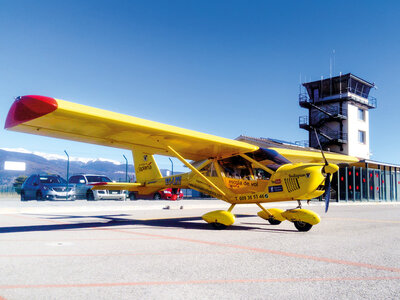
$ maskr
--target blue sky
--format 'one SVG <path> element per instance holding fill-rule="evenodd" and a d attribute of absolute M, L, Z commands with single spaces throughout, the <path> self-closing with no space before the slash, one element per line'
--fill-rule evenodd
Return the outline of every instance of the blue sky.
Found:
<path fill-rule="evenodd" d="M 350 72 L 375 84 L 379 87 L 370 94 L 378 99 L 378 107 L 370 113 L 372 159 L 400 164 L 400 141 L 395 133 L 400 107 L 398 96 L 400 61 L 400 2 L 395 1 L 189 1 L 13 1 L 0 0 L 0 123 L 4 124 L 8 110 L 16 95 L 36 94 L 54 97 L 229 138 L 235 138 L 241 134 L 295 141 L 308 139 L 306 132 L 298 127 L 298 117 L 307 113 L 298 104 L 299 83 L 329 76 L 331 60 L 333 75 Z M 123 153 L 131 160 L 131 154 L 127 151 L 0 130 L 0 147 L 14 148 L 21 147 L 34 151 L 63 154 L 64 148 L 72 156 L 111 158 L 123 162 Z M 170 162 L 166 158 L 159 163 L 161 167 L 169 168 Z"/>

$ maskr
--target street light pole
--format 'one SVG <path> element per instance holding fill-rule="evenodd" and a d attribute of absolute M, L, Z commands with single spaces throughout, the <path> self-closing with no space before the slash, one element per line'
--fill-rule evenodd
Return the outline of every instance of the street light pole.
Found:
<path fill-rule="evenodd" d="M 126 175 L 125 182 L 128 182 L 128 161 L 125 155 L 123 153 L 123 156 L 126 162 Z"/>
<path fill-rule="evenodd" d="M 67 156 L 67 175 L 66 182 L 67 180 L 66 189 L 66 200 L 68 200 L 68 187 L 69 171 L 69 156 L 66 150 L 64 150 L 64 151 Z"/>
<path fill-rule="evenodd" d="M 172 172 L 171 176 L 172 175 L 174 174 L 173 166 L 173 162 L 170 157 L 169 159 L 171 163 L 172 169 L 171 173 Z"/>

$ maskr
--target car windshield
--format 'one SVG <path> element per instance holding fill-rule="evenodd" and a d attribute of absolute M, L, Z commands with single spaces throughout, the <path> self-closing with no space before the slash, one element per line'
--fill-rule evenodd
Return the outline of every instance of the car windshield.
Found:
<path fill-rule="evenodd" d="M 67 182 L 62 178 L 58 176 L 40 176 L 40 181 L 41 183 L 50 184 L 63 184 Z"/>
<path fill-rule="evenodd" d="M 107 178 L 109 177 L 103 176 L 86 176 L 87 180 L 89 183 L 98 182 L 111 182 L 111 179 Z"/>

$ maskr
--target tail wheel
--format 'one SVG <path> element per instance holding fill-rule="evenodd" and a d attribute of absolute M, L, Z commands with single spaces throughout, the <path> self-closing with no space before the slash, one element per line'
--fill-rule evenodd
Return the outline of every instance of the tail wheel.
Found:
<path fill-rule="evenodd" d="M 156 193 L 153 198 L 155 200 L 160 200 L 161 199 L 161 195 L 158 193 Z"/>
<path fill-rule="evenodd" d="M 282 222 L 273 218 L 269 218 L 268 221 L 271 225 L 278 225 Z"/>
<path fill-rule="evenodd" d="M 43 200 L 43 197 L 41 191 L 38 191 L 36 194 L 36 200 L 41 201 Z"/>
<path fill-rule="evenodd" d="M 86 199 L 89 201 L 91 201 L 95 200 L 94 197 L 93 191 L 92 190 L 88 190 L 86 195 Z"/>
<path fill-rule="evenodd" d="M 310 230 L 311 229 L 313 225 L 310 224 L 305 222 L 299 221 L 295 221 L 294 224 L 297 230 L 301 232 L 305 232 Z"/>

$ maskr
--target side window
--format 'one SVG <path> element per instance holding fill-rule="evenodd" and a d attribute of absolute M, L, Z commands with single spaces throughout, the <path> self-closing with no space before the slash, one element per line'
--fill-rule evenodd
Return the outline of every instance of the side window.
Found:
<path fill-rule="evenodd" d="M 69 183 L 78 183 L 77 176 L 73 176 L 69 179 Z"/>
<path fill-rule="evenodd" d="M 210 163 L 208 164 L 199 171 L 204 175 L 208 177 L 216 177 L 218 176 L 214 167 L 213 163 Z"/>
<path fill-rule="evenodd" d="M 265 170 L 258 168 L 254 168 L 256 169 L 253 169 L 255 176 L 256 179 L 265 180 L 270 179 L 271 175 L 270 173 L 265 171 Z"/>
<path fill-rule="evenodd" d="M 39 185 L 40 183 L 40 177 L 38 176 L 34 176 L 33 179 L 32 184 L 35 185 Z"/>
<path fill-rule="evenodd" d="M 365 121 L 365 110 L 364 110 L 360 108 L 358 108 L 358 119 L 362 121 Z"/>
<path fill-rule="evenodd" d="M 359 130 L 358 133 L 359 144 L 360 143 L 365 144 L 366 142 L 366 135 L 365 131 L 363 131 Z"/>
<path fill-rule="evenodd" d="M 78 183 L 81 183 L 86 184 L 86 181 L 84 176 L 78 176 Z"/>
<path fill-rule="evenodd" d="M 31 176 L 26 180 L 25 184 L 28 185 L 32 185 L 33 181 L 35 177 L 36 176 Z"/>

